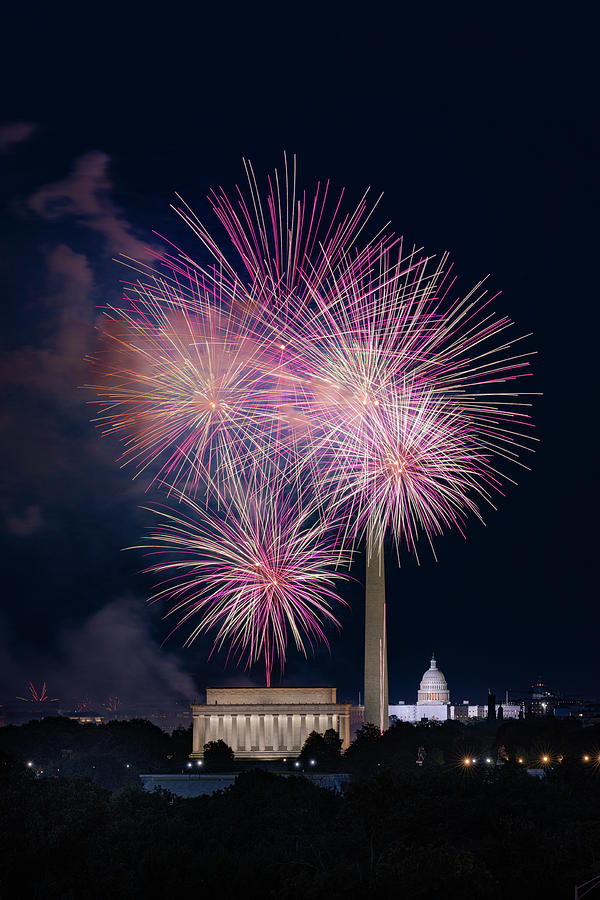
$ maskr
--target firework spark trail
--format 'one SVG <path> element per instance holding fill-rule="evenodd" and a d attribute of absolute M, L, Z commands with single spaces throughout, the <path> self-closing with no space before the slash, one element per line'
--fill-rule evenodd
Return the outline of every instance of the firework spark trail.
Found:
<path fill-rule="evenodd" d="M 37 690 L 31 680 L 28 684 L 31 696 L 29 697 L 19 697 L 15 698 L 27 702 L 36 703 L 51 702 L 56 702 L 60 698 L 49 698 L 46 683 L 44 682 L 41 690 Z"/>
<path fill-rule="evenodd" d="M 202 269 L 182 253 L 186 263 L 198 268 L 208 277 L 214 277 L 230 291 L 243 284 L 247 294 L 246 307 L 266 317 L 272 312 L 281 316 L 291 295 L 297 300 L 309 294 L 307 285 L 314 291 L 318 290 L 333 268 L 353 255 L 352 267 L 359 272 L 365 251 L 377 247 L 383 248 L 394 244 L 394 236 L 384 236 L 382 228 L 357 250 L 358 242 L 381 198 L 368 206 L 368 189 L 352 212 L 343 211 L 344 190 L 330 203 L 330 183 L 318 183 L 312 198 L 298 188 L 296 180 L 296 160 L 294 155 L 291 172 L 285 153 L 282 177 L 277 170 L 267 180 L 268 188 L 264 201 L 251 162 L 244 161 L 248 186 L 246 195 L 238 186 L 234 200 L 221 188 L 209 195 L 213 212 L 223 227 L 246 272 L 246 278 L 242 279 L 236 266 L 232 264 L 231 255 L 222 250 L 210 232 L 187 205 L 173 208 L 208 249 L 216 262 L 217 269 Z"/>
<path fill-rule="evenodd" d="M 501 484 L 476 431 L 452 404 L 419 387 L 405 385 L 401 402 L 364 409 L 359 427 L 350 429 L 345 440 L 331 452 L 332 464 L 324 474 L 324 491 L 329 494 L 331 502 L 344 508 L 346 525 L 353 541 L 367 539 L 368 556 L 372 555 L 382 544 L 386 532 L 391 535 L 398 551 L 402 542 L 418 557 L 417 544 L 420 532 L 425 535 L 435 556 L 433 537 L 441 535 L 445 529 L 456 527 L 464 536 L 464 523 L 468 513 L 482 519 L 477 500 L 492 504 L 491 492 L 501 490 Z"/>
<path fill-rule="evenodd" d="M 402 538 L 414 552 L 419 529 L 430 539 L 445 527 L 463 527 L 459 509 L 481 517 L 474 496 L 491 504 L 490 491 L 501 491 L 502 480 L 511 480 L 491 459 L 519 464 L 518 455 L 534 439 L 526 407 L 517 392 L 500 388 L 527 375 L 527 354 L 515 354 L 508 338 L 496 347 L 498 336 L 513 323 L 505 317 L 494 318 L 486 309 L 490 301 L 478 284 L 465 298 L 450 302 L 447 296 L 454 283 L 444 269 L 447 257 L 433 268 L 413 251 L 403 260 L 401 246 L 394 264 L 387 254 L 377 256 L 376 265 L 357 278 L 340 270 L 328 284 L 328 296 L 313 294 L 311 303 L 298 304 L 292 315 L 294 330 L 286 335 L 287 367 L 296 371 L 295 384 L 301 386 L 294 403 L 295 414 L 310 424 L 311 453 L 304 456 L 312 479 L 320 486 L 323 503 L 351 501 L 346 515 L 354 524 L 354 541 L 363 539 L 366 525 L 369 555 L 380 545 L 388 523 L 397 546 Z M 404 468 L 396 490 L 381 490 L 381 477 L 374 477 L 383 458 L 404 458 L 406 444 L 418 450 L 422 472 L 436 472 L 436 490 L 415 495 L 416 475 Z"/>
<path fill-rule="evenodd" d="M 121 437 L 125 443 L 122 463 L 134 462 L 139 474 L 155 463 L 153 479 L 180 485 L 193 496 L 208 482 L 220 483 L 233 470 L 253 465 L 268 443 L 277 454 L 287 428 L 285 410 L 291 404 L 290 378 L 282 362 L 282 349 L 272 338 L 219 302 L 206 286 L 198 287 L 193 307 L 165 282 L 155 284 L 154 290 L 139 285 L 136 292 L 129 290 L 130 310 L 108 309 L 102 332 L 103 348 L 93 364 L 99 378 L 94 388 L 99 396 L 100 414 L 96 420 L 104 432 Z"/>
<path fill-rule="evenodd" d="M 286 481 L 279 482 L 276 475 L 266 480 L 230 482 L 228 496 L 220 495 L 218 513 L 183 496 L 178 509 L 156 509 L 161 519 L 144 546 L 159 554 L 160 560 L 147 570 L 168 578 L 150 600 L 167 600 L 171 606 L 170 614 L 179 616 L 178 629 L 199 616 L 185 642 L 187 646 L 207 630 L 216 632 L 215 649 L 228 645 L 228 653 L 251 664 L 263 656 L 268 685 L 276 658 L 283 670 L 287 644 L 292 639 L 297 650 L 305 654 L 321 640 L 328 645 L 325 626 L 340 626 L 332 608 L 343 602 L 334 589 L 335 581 L 349 577 L 335 570 L 338 565 L 347 566 L 351 557 L 332 540 L 334 526 L 341 524 L 317 516 L 315 507 L 305 495 L 301 498 L 293 495 Z"/>
<path fill-rule="evenodd" d="M 153 599 L 169 599 L 182 625 L 200 616 L 187 641 L 210 629 L 217 631 L 216 645 L 252 662 L 264 655 L 268 682 L 276 657 L 283 661 L 289 637 L 302 650 L 325 637 L 323 624 L 335 621 L 328 601 L 334 602 L 332 567 L 349 562 L 349 548 L 366 537 L 369 556 L 380 551 L 386 531 L 416 554 L 420 534 L 431 543 L 444 530 L 463 526 L 510 478 L 503 470 L 533 441 L 527 403 L 518 389 L 528 372 L 528 353 L 518 353 L 509 318 L 494 314 L 484 279 L 465 295 L 456 297 L 456 279 L 446 253 L 437 262 L 415 247 L 404 257 L 401 241 L 380 231 L 368 241 L 362 236 L 372 214 L 365 195 L 351 214 L 342 212 L 342 195 L 329 205 L 330 187 L 318 185 L 312 198 L 300 191 L 285 159 L 282 179 L 276 170 L 263 197 L 251 165 L 246 163 L 249 193 L 212 192 L 211 206 L 232 245 L 226 253 L 187 205 L 176 210 L 212 255 L 213 265 L 201 267 L 177 247 L 156 257 L 160 270 L 130 261 L 143 278 L 128 289 L 131 311 L 111 310 L 104 336 L 111 347 L 99 368 L 103 375 L 101 425 L 127 441 L 122 461 L 159 469 L 154 478 L 179 498 L 178 511 L 161 512 L 162 523 L 149 544 L 170 558 L 150 570 L 173 575 Z M 202 487 L 206 494 L 202 508 L 195 500 Z"/>

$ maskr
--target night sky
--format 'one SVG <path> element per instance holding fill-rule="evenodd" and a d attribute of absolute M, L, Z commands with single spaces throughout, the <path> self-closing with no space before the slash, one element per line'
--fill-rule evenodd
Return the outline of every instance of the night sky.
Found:
<path fill-rule="evenodd" d="M 518 333 L 533 332 L 535 409 L 540 448 L 485 527 L 471 519 L 467 541 L 454 533 L 437 540 L 438 563 L 424 552 L 420 568 L 405 553 L 401 569 L 388 562 L 390 701 L 414 702 L 419 679 L 434 649 L 455 701 L 483 701 L 487 689 L 524 688 L 539 676 L 558 690 L 598 697 L 598 606 L 595 594 L 594 492 L 597 453 L 593 364 L 596 354 L 593 196 L 597 169 L 592 24 L 568 9 L 568 21 L 539 6 L 406 4 L 223 3 L 213 6 L 76 6 L 16 4 L 4 26 L 0 144 L 2 318 L 0 518 L 3 539 L 0 703 L 22 693 L 28 680 L 47 681 L 52 697 L 120 695 L 138 703 L 190 697 L 209 685 L 261 682 L 263 671 L 237 672 L 220 657 L 207 664 L 208 640 L 182 651 L 176 637 L 160 647 L 167 633 L 161 609 L 144 605 L 151 586 L 140 553 L 122 550 L 138 542 L 150 515 L 141 509 L 145 484 L 115 462 L 120 446 L 99 436 L 90 421 L 84 356 L 93 350 L 98 306 L 119 302 L 122 268 L 112 260 L 120 252 L 141 255 L 156 231 L 167 235 L 200 261 L 206 260 L 198 242 L 169 208 L 176 190 L 208 222 L 209 187 L 243 183 L 243 155 L 263 174 L 281 164 L 283 150 L 298 155 L 299 181 L 308 188 L 328 177 L 357 201 L 366 186 L 384 194 L 380 215 L 408 240 L 432 253 L 450 250 L 464 291 L 488 272 L 500 294 L 494 308 L 516 320 Z M 284 684 L 336 684 L 342 697 L 355 700 L 362 685 L 363 607 L 359 588 L 349 587 L 342 634 L 331 633 L 331 657 L 325 649 L 307 661 L 290 652 Z"/>

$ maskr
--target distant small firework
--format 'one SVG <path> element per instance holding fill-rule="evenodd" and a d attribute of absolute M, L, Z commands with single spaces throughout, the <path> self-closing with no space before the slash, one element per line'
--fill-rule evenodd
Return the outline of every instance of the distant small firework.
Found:
<path fill-rule="evenodd" d="M 349 554 L 341 551 L 331 538 L 333 523 L 318 517 L 314 509 L 303 505 L 287 490 L 278 489 L 273 478 L 253 484 L 238 483 L 226 498 L 221 496 L 218 512 L 200 506 L 189 498 L 181 497 L 183 507 L 187 512 L 157 509 L 162 521 L 149 536 L 146 546 L 162 558 L 147 570 L 168 578 L 150 600 L 167 600 L 171 605 L 170 615 L 180 616 L 177 627 L 192 625 L 185 644 L 190 645 L 201 633 L 215 632 L 215 650 L 228 644 L 230 653 L 250 665 L 263 657 L 268 686 L 275 660 L 283 667 L 287 644 L 291 639 L 299 651 L 305 654 L 319 641 L 327 642 L 325 625 L 340 626 L 332 608 L 344 604 L 334 589 L 335 582 L 348 577 L 335 570 L 349 563 Z"/>
<path fill-rule="evenodd" d="M 118 696 L 114 696 L 108 698 L 104 704 L 104 708 L 110 712 L 114 713 L 118 712 L 121 706 L 121 702 Z"/>
<path fill-rule="evenodd" d="M 50 698 L 47 692 L 47 687 L 44 681 L 42 688 L 38 690 L 31 681 L 28 684 L 30 693 L 30 697 L 17 697 L 16 699 L 26 702 L 34 703 L 38 704 L 46 702 L 57 702 L 60 698 Z"/>

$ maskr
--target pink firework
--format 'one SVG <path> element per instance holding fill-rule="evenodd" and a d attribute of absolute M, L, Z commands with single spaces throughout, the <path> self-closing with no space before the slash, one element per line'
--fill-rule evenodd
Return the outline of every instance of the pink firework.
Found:
<path fill-rule="evenodd" d="M 491 492 L 501 490 L 502 480 L 513 480 L 499 471 L 500 462 L 518 463 L 519 450 L 530 449 L 531 425 L 526 404 L 514 389 L 514 382 L 528 373 L 526 354 L 517 354 L 503 333 L 512 323 L 506 317 L 496 317 L 488 311 L 489 300 L 481 283 L 462 300 L 449 297 L 454 283 L 444 269 L 445 257 L 436 268 L 413 252 L 404 260 L 400 251 L 393 264 L 388 253 L 378 254 L 372 268 L 357 278 L 342 268 L 328 284 L 328 296 L 315 293 L 310 304 L 303 303 L 292 311 L 293 333 L 286 334 L 287 366 L 296 372 L 295 385 L 301 385 L 293 405 L 297 416 L 308 423 L 311 449 L 304 459 L 325 503 L 345 503 L 350 535 L 356 540 L 367 532 L 369 554 L 380 545 L 388 525 L 398 547 L 402 540 L 414 551 L 419 531 L 430 539 L 452 525 L 461 528 L 465 512 L 480 515 L 477 500 L 491 503 Z"/>
<path fill-rule="evenodd" d="M 30 693 L 30 697 L 19 697 L 15 698 L 27 702 L 39 704 L 46 702 L 57 702 L 59 698 L 50 698 L 47 691 L 46 683 L 44 682 L 41 689 L 37 689 L 31 681 L 28 684 Z"/>
<path fill-rule="evenodd" d="M 406 387 L 400 401 L 364 409 L 360 422 L 330 454 L 331 460 L 329 470 L 324 465 L 323 490 L 345 509 L 346 531 L 355 540 L 367 536 L 369 556 L 382 545 L 385 533 L 391 534 L 398 550 L 402 542 L 417 555 L 418 536 L 423 533 L 435 555 L 432 539 L 453 526 L 463 533 L 467 514 L 482 518 L 477 500 L 491 503 L 491 492 L 500 489 L 500 482 L 474 428 L 451 403 L 424 390 Z"/>
<path fill-rule="evenodd" d="M 119 436 L 126 443 L 121 462 L 136 464 L 139 474 L 150 467 L 152 479 L 177 486 L 195 496 L 199 489 L 221 481 L 238 468 L 251 465 L 255 456 L 272 440 L 281 440 L 286 423 L 284 412 L 289 404 L 289 380 L 282 364 L 282 348 L 268 330 L 259 331 L 248 316 L 234 312 L 193 273 L 189 272 L 187 296 L 167 281 L 157 281 L 153 288 L 139 284 L 129 289 L 130 310 L 108 309 L 102 332 L 102 349 L 92 364 L 99 377 L 93 388 L 99 395 L 100 414 L 96 420 L 105 433 Z"/>
<path fill-rule="evenodd" d="M 104 351 L 98 363 L 102 427 L 125 440 L 123 462 L 131 462 L 180 499 L 177 510 L 164 510 L 148 544 L 160 557 L 150 570 L 168 577 L 152 599 L 167 599 L 180 626 L 191 626 L 187 643 L 210 630 L 216 634 L 215 645 L 250 663 L 264 657 L 268 683 L 276 659 L 282 664 L 291 639 L 300 651 L 326 638 L 324 626 L 336 623 L 332 608 L 339 600 L 333 588 L 339 567 L 350 563 L 349 547 L 366 539 L 368 555 L 380 553 L 386 532 L 415 554 L 420 535 L 429 543 L 448 528 L 464 529 L 467 515 L 478 517 L 510 477 L 504 470 L 531 447 L 531 424 L 520 386 L 529 373 L 527 354 L 518 352 L 510 319 L 494 314 L 484 281 L 461 298 L 446 254 L 437 263 L 415 249 L 404 255 L 401 241 L 380 235 L 365 237 L 372 210 L 363 198 L 351 214 L 342 213 L 341 196 L 330 205 L 328 184 L 309 195 L 299 190 L 286 162 L 281 177 L 276 171 L 263 194 L 248 163 L 249 190 L 232 197 L 220 190 L 211 195 L 212 207 L 230 243 L 226 251 L 187 207 L 176 209 L 213 255 L 213 267 L 200 267 L 177 247 L 156 259 L 161 276 L 144 266 L 143 280 L 127 289 L 128 310 L 109 310 Z"/>
<path fill-rule="evenodd" d="M 228 645 L 228 655 L 246 659 L 249 666 L 263 656 L 268 685 L 276 658 L 283 669 L 286 649 L 290 639 L 304 655 L 318 640 L 327 643 L 325 626 L 339 625 L 332 608 L 343 602 L 334 590 L 334 583 L 344 577 L 335 568 L 349 564 L 349 554 L 341 552 L 331 537 L 335 523 L 318 516 L 315 507 L 295 497 L 285 484 L 278 485 L 276 475 L 266 480 L 258 479 L 252 483 L 237 481 L 231 483 L 228 497 L 221 495 L 218 512 L 200 506 L 189 498 L 181 497 L 186 512 L 158 509 L 161 521 L 148 539 L 148 545 L 162 557 L 147 570 L 168 577 L 151 600 L 167 600 L 171 606 L 170 614 L 180 617 L 177 628 L 193 623 L 186 646 L 207 631 L 215 631 L 215 650 Z"/>
<path fill-rule="evenodd" d="M 254 310 L 258 316 L 284 315 L 291 296 L 297 303 L 329 280 L 331 271 L 344 259 L 348 266 L 351 253 L 355 271 L 361 271 L 365 250 L 377 246 L 381 248 L 393 242 L 377 233 L 366 242 L 364 234 L 380 198 L 368 204 L 368 189 L 352 211 L 346 211 L 343 205 L 345 190 L 334 196 L 329 182 L 319 183 L 311 194 L 297 185 L 295 155 L 290 166 L 285 153 L 282 172 L 277 169 L 267 179 L 266 191 L 261 191 L 251 163 L 244 160 L 247 184 L 244 191 L 239 186 L 231 197 L 222 187 L 210 193 L 209 198 L 214 213 L 236 252 L 225 252 L 211 233 L 186 204 L 174 208 L 215 258 L 219 275 L 212 273 L 220 287 L 229 292 L 233 286 L 247 294 L 245 308 Z M 235 261 L 236 255 L 247 275 L 243 278 Z M 212 274 L 203 270 L 208 277 Z"/>

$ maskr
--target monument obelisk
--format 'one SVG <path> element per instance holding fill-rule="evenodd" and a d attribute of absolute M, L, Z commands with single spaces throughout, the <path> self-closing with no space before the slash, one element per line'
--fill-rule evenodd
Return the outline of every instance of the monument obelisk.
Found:
<path fill-rule="evenodd" d="M 387 652 L 385 575 L 383 547 L 376 551 L 366 561 L 365 620 L 365 656 L 364 679 L 364 722 L 376 725 L 382 733 L 389 727 Z"/>

